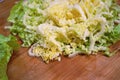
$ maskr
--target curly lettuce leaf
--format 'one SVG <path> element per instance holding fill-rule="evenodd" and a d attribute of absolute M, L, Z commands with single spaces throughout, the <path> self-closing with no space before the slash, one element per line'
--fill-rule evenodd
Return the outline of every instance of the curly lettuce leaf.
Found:
<path fill-rule="evenodd" d="M 1 72 L 0 76 L 0 80 L 8 80 L 6 72 L 7 68 L 7 65 L 11 56 L 11 48 L 6 44 L 0 44 L 0 74 Z"/>
<path fill-rule="evenodd" d="M 18 44 L 16 38 L 10 35 L 7 37 L 4 36 L 0 34 L 0 80 L 8 80 L 7 73 L 6 75 L 7 65 L 8 63 L 12 54 L 11 53 L 12 51 L 18 48 Z"/>

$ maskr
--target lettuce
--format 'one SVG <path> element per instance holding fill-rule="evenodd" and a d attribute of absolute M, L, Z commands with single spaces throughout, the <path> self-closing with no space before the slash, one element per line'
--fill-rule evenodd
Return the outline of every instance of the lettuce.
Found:
<path fill-rule="evenodd" d="M 7 74 L 6 73 L 7 69 L 7 65 L 9 61 L 13 51 L 14 50 L 18 49 L 18 45 L 19 46 L 17 42 L 16 38 L 11 35 L 10 35 L 7 37 L 4 36 L 0 34 L 0 80 L 8 80 Z"/>

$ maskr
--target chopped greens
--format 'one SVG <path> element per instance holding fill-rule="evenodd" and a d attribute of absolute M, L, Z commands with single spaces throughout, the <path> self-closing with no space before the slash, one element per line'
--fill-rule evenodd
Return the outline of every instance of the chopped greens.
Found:
<path fill-rule="evenodd" d="M 108 46 L 112 45 L 116 41 L 120 40 L 120 7 L 116 2 L 115 0 L 29 0 L 25 1 L 21 0 L 18 4 L 15 5 L 11 11 L 10 15 L 8 19 L 9 23 L 10 22 L 14 24 L 10 27 L 10 31 L 15 35 L 18 35 L 21 39 L 23 42 L 23 46 L 26 47 L 32 46 L 31 47 L 29 51 L 29 54 L 33 56 L 42 57 L 42 58 L 45 62 L 49 62 L 51 60 L 60 60 L 60 55 L 66 55 L 70 56 L 76 54 L 88 54 L 86 55 L 98 53 L 96 52 L 101 51 L 105 52 L 104 53 L 104 54 L 111 55 L 109 51 Z"/>

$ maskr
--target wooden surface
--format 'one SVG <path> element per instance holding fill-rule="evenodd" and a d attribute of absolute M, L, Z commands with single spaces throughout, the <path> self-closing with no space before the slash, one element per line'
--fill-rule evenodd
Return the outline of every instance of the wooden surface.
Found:
<path fill-rule="evenodd" d="M 63 57 L 61 62 L 59 62 L 55 61 L 48 64 L 45 64 L 41 59 L 32 57 L 29 57 L 27 53 L 28 48 L 19 48 L 21 49 L 15 52 L 14 53 L 8 65 L 8 69 L 7 72 L 9 79 L 10 80 L 120 80 L 120 51 L 114 56 L 109 58 L 99 54 L 100 55 L 95 56 L 95 55 L 88 56 L 82 55 L 77 56 L 73 58 L 69 58 Z M 0 33 L 6 35 L 10 34 L 9 33 L 9 31 L 4 29 L 4 26 L 8 24 L 6 20 L 9 14 L 9 12 L 11 8 L 14 4 L 15 1 L 18 1 L 16 0 L 4 0 L 4 2 L 0 3 Z M 111 49 L 111 50 L 115 50 L 115 49 L 120 47 L 120 42 L 118 42 L 112 46 Z"/>

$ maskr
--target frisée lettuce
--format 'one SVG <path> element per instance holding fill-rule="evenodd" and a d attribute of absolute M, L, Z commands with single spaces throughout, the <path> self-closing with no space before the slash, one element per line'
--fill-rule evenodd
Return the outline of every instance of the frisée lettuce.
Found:
<path fill-rule="evenodd" d="M 47 63 L 51 60 L 59 60 L 61 59 L 60 55 L 64 55 L 71 56 L 78 54 L 87 54 L 87 55 L 91 54 L 95 54 L 99 51 L 103 51 L 104 54 L 111 55 L 111 54 L 108 49 L 108 45 L 109 46 L 120 39 L 120 7 L 116 2 L 115 0 L 32 0 L 22 1 L 22 0 L 17 4 L 15 5 L 11 11 L 10 15 L 8 19 L 9 23 L 10 22 L 14 24 L 10 27 L 11 32 L 14 34 L 19 36 L 23 42 L 23 46 L 27 47 L 31 46 L 29 53 L 31 56 L 35 56 L 40 57 Z"/>

